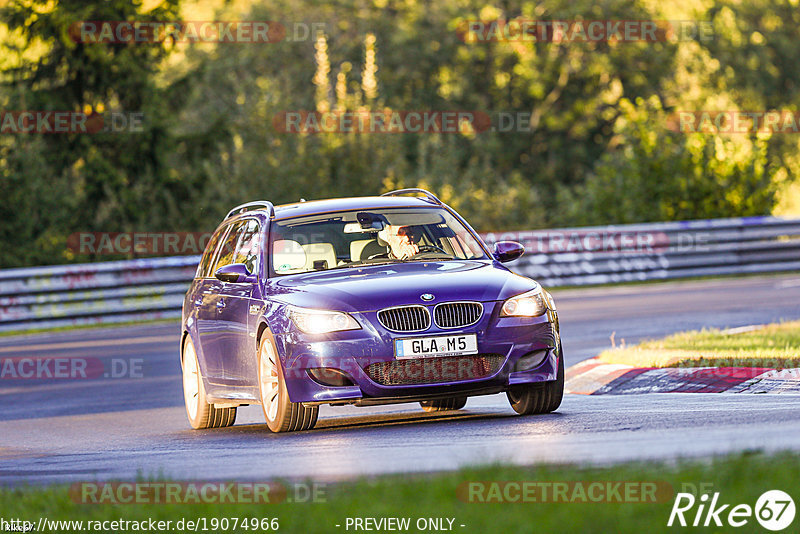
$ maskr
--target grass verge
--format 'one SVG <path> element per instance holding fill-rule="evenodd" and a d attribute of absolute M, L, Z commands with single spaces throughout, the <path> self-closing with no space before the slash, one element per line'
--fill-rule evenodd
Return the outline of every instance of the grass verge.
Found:
<path fill-rule="evenodd" d="M 766 325 L 752 330 L 735 330 L 731 331 L 711 329 L 678 333 L 659 340 L 648 341 L 632 347 L 609 349 L 600 354 L 599 358 L 607 363 L 624 364 L 640 367 L 745 367 L 796 368 L 800 367 L 800 320 Z"/>
<path fill-rule="evenodd" d="M 759 496 L 767 490 L 780 489 L 787 492 L 799 503 L 796 476 L 800 462 L 800 455 L 788 452 L 770 456 L 752 452 L 700 462 L 681 462 L 675 465 L 631 463 L 602 468 L 581 468 L 569 466 L 546 466 L 530 468 L 497 466 L 467 469 L 445 474 L 388 476 L 325 487 L 324 502 L 305 503 L 287 502 L 272 504 L 79 504 L 71 499 L 68 486 L 28 487 L 0 490 L 0 508 L 3 518 L 17 518 L 37 523 L 41 516 L 50 520 L 81 520 L 85 521 L 124 520 L 197 520 L 204 517 L 210 530 L 221 532 L 223 527 L 211 528 L 211 518 L 277 518 L 281 532 L 313 533 L 346 532 L 347 518 L 409 517 L 412 525 L 420 518 L 453 518 L 452 531 L 464 533 L 509 532 L 668 532 L 667 523 L 677 492 L 720 494 L 718 502 L 754 506 Z M 661 489 L 645 502 L 593 502 L 589 495 L 607 495 L 616 500 L 612 492 L 591 493 L 591 482 L 599 482 L 606 488 L 608 482 L 657 483 Z M 492 494 L 490 481 L 538 482 L 538 489 L 527 495 L 537 502 L 469 502 L 468 484 L 482 481 L 481 490 L 472 492 L 473 500 L 480 494 L 487 500 Z M 551 490 L 546 503 L 541 483 L 570 483 L 570 491 L 553 503 Z M 753 531 L 760 528 L 755 517 L 750 517 L 746 530 Z M 690 524 L 694 517 L 696 506 L 685 515 Z M 523 493 L 509 492 L 513 499 L 521 500 Z M 60 530 L 50 525 L 49 532 L 70 531 Z M 576 492 L 579 485 L 587 492 Z M 419 531 L 414 526 L 408 532 Z"/>

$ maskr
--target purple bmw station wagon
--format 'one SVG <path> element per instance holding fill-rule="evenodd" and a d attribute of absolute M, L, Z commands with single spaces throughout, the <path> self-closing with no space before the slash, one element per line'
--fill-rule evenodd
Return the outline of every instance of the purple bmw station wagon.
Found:
<path fill-rule="evenodd" d="M 265 201 L 250 202 L 231 210 L 209 241 L 183 305 L 181 355 L 186 412 L 193 429 L 232 426 L 238 406 L 261 404 L 270 431 L 277 432 L 312 429 L 321 404 L 364 406 L 418 401 L 425 411 L 459 410 L 465 406 L 467 397 L 505 392 L 513 409 L 520 414 L 548 413 L 558 408 L 563 397 L 564 371 L 557 312 L 551 295 L 533 280 L 513 273 L 502 264 L 522 256 L 524 249 L 518 242 L 498 242 L 491 252 L 473 229 L 456 212 L 426 190 L 406 189 L 374 197 L 323 200 L 275 206 Z"/>

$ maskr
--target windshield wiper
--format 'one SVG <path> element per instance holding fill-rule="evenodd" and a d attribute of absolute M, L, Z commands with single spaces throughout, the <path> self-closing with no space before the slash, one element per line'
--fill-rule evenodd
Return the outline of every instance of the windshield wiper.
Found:
<path fill-rule="evenodd" d="M 423 252 L 415 255 L 411 257 L 400 261 L 421 261 L 433 259 L 428 256 L 438 256 L 438 258 L 432 258 L 435 259 L 445 259 L 449 260 L 456 259 L 455 256 L 439 252 Z"/>
<path fill-rule="evenodd" d="M 401 260 L 386 259 L 382 259 L 379 261 L 358 261 L 332 267 L 325 270 L 331 270 L 348 268 L 353 267 L 369 266 L 387 264 L 394 263 Z"/>
<path fill-rule="evenodd" d="M 324 270 L 326 271 L 357 267 L 392 264 L 397 263 L 403 263 L 417 261 L 429 261 L 433 258 L 422 256 L 429 256 L 431 255 L 439 256 L 441 257 L 432 259 L 443 259 L 450 260 L 457 259 L 453 256 L 439 252 L 423 252 L 406 259 L 384 258 L 373 260 L 364 260 L 338 265 Z"/>

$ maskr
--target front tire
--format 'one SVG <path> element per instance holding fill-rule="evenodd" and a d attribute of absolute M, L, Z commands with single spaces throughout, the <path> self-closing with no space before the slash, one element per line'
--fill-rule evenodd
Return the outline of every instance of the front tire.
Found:
<path fill-rule="evenodd" d="M 233 425 L 236 420 L 237 407 L 223 408 L 217 408 L 207 402 L 203 381 L 196 354 L 191 338 L 187 336 L 183 347 L 182 366 L 184 398 L 187 416 L 193 429 L 221 428 Z"/>
<path fill-rule="evenodd" d="M 306 407 L 299 403 L 290 402 L 286 387 L 283 370 L 275 349 L 269 338 L 265 335 L 259 346 L 259 360 L 258 373 L 260 398 L 267 425 L 271 431 L 276 433 L 311 429 L 315 426 L 318 416 L 318 406 Z"/>
<path fill-rule="evenodd" d="M 428 401 L 421 401 L 420 405 L 424 411 L 429 412 L 449 411 L 454 410 L 460 410 L 466 405 L 467 397 L 453 397 L 445 399 Z"/>
<path fill-rule="evenodd" d="M 563 399 L 564 383 L 564 366 L 563 351 L 559 342 L 557 379 L 553 381 L 534 384 L 529 384 L 514 386 L 507 392 L 507 397 L 514 411 L 521 415 L 539 414 L 550 413 L 559 407 Z"/>

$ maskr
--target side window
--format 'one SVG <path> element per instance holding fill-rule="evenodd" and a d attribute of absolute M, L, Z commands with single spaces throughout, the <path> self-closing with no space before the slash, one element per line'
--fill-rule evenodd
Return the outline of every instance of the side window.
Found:
<path fill-rule="evenodd" d="M 222 227 L 210 239 L 204 252 L 197 270 L 195 277 L 197 278 L 201 278 L 209 276 L 209 269 L 211 261 L 217 248 L 218 243 L 221 237 L 224 236 L 227 227 Z"/>
<path fill-rule="evenodd" d="M 243 263 L 251 273 L 256 273 L 260 248 L 260 226 L 255 219 L 248 219 L 240 235 L 235 257 L 235 263 Z"/>
<path fill-rule="evenodd" d="M 234 263 L 236 248 L 241 233 L 246 223 L 245 221 L 241 221 L 231 225 L 230 230 L 222 243 L 216 262 L 210 272 L 211 275 L 222 267 Z"/>

